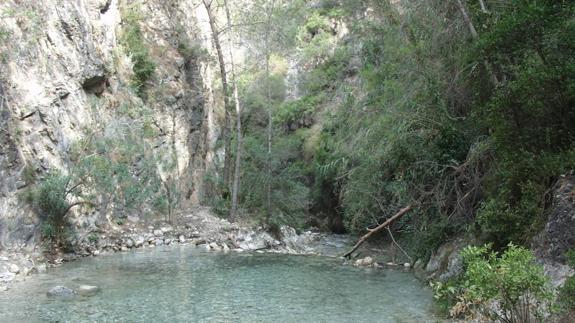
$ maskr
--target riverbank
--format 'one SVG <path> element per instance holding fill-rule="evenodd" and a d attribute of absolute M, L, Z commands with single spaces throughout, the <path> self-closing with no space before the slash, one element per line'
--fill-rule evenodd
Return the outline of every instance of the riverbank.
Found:
<path fill-rule="evenodd" d="M 111 223 L 70 239 L 70 251 L 50 250 L 46 244 L 31 246 L 14 246 L 0 251 L 0 291 L 8 291 L 13 284 L 24 280 L 32 274 L 45 271 L 49 268 L 83 257 L 91 257 L 118 252 L 128 252 L 135 249 L 184 244 L 212 251 L 230 252 L 261 251 L 289 254 L 323 254 L 333 256 L 338 254 L 327 245 L 317 249 L 320 240 L 327 235 L 314 231 L 306 231 L 299 234 L 292 227 L 282 226 L 277 237 L 272 236 L 261 227 L 251 225 L 247 223 L 231 223 L 214 215 L 209 208 L 199 207 L 174 217 L 173 222 L 161 221 L 144 222 L 129 218 L 125 223 Z M 337 246 L 336 242 L 335 250 L 346 245 Z"/>

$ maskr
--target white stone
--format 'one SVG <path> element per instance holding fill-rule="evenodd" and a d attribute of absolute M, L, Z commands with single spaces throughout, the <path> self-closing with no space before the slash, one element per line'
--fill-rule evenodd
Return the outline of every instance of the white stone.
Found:
<path fill-rule="evenodd" d="M 96 294 L 100 291 L 100 288 L 98 286 L 88 285 L 80 285 L 78 289 L 78 293 L 83 296 L 92 296 Z"/>
<path fill-rule="evenodd" d="M 9 267 L 9 272 L 14 274 L 18 274 L 20 271 L 20 267 L 15 264 L 11 264 Z"/>

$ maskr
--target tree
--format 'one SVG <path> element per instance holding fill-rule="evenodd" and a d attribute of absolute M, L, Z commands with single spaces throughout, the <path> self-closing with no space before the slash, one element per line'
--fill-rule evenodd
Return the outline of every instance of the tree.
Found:
<path fill-rule="evenodd" d="M 240 187 L 241 163 L 242 139 L 241 107 L 239 97 L 237 79 L 236 75 L 233 51 L 232 47 L 234 35 L 231 20 L 230 12 L 227 0 L 224 0 L 229 38 L 228 46 L 230 59 L 234 101 L 236 114 L 236 151 L 233 182 L 232 187 L 232 200 L 229 220 L 233 222 L 236 220 L 238 208 L 238 199 Z"/>
<path fill-rule="evenodd" d="M 224 125 L 223 129 L 224 149 L 224 160 L 223 179 L 224 187 L 223 194 L 225 198 L 229 193 L 231 175 L 230 171 L 231 165 L 231 136 L 230 134 L 231 130 L 230 113 L 231 109 L 229 88 L 226 69 L 225 60 L 219 36 L 220 31 L 218 29 L 212 6 L 213 0 L 203 0 L 204 6 L 207 12 L 211 31 L 212 31 L 212 36 L 218 59 L 221 77 L 222 89 L 224 97 Z"/>

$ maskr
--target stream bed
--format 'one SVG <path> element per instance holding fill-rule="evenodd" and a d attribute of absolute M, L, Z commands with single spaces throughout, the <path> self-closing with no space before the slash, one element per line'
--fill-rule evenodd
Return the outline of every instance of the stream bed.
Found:
<path fill-rule="evenodd" d="M 302 256 L 274 254 L 209 252 L 189 246 L 171 247 L 141 250 L 78 260 L 30 277 L 25 281 L 14 285 L 11 290 L 0 294 L 0 322 L 435 322 L 432 293 L 410 273 L 389 269 L 359 268 L 341 265 L 341 259 L 318 256 Z M 66 298 L 47 297 L 46 292 L 51 288 L 60 284 L 74 289 L 83 284 L 96 285 L 102 290 L 94 296 L 74 296 Z"/>

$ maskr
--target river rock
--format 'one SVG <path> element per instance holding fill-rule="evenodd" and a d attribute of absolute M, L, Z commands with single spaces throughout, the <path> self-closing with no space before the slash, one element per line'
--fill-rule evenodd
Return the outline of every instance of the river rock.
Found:
<path fill-rule="evenodd" d="M 101 289 L 97 286 L 89 285 L 80 285 L 78 289 L 78 294 L 82 295 L 83 296 L 92 296 L 97 294 L 100 290 Z"/>
<path fill-rule="evenodd" d="M 125 241 L 125 245 L 127 248 L 131 248 L 134 247 L 134 242 L 131 238 L 127 238 Z"/>
<path fill-rule="evenodd" d="M 158 237 L 163 236 L 164 232 L 161 230 L 158 229 L 153 231 L 154 236 Z"/>
<path fill-rule="evenodd" d="M 219 247 L 217 243 L 213 242 L 209 244 L 209 245 L 212 250 L 217 251 L 221 250 L 221 249 L 220 245 Z"/>
<path fill-rule="evenodd" d="M 154 243 L 156 246 L 160 246 L 164 244 L 164 241 L 161 239 L 156 239 Z"/>
<path fill-rule="evenodd" d="M 52 288 L 47 292 L 47 296 L 52 297 L 69 297 L 74 296 L 77 292 L 74 290 L 64 286 L 56 286 Z"/>
<path fill-rule="evenodd" d="M 166 238 L 165 237 L 164 242 L 166 245 L 170 245 L 172 243 L 172 239 L 168 238 Z"/>
<path fill-rule="evenodd" d="M 180 235 L 178 239 L 180 244 L 181 242 L 182 244 L 186 242 L 186 240 L 184 236 L 185 235 Z"/>
<path fill-rule="evenodd" d="M 363 266 L 372 266 L 375 262 L 373 258 L 368 256 L 367 257 L 360 259 L 359 259 L 354 262 L 354 266 L 360 267 Z"/>
<path fill-rule="evenodd" d="M 134 239 L 134 247 L 138 248 L 143 246 L 145 240 L 143 236 L 136 236 Z"/>
<path fill-rule="evenodd" d="M 41 263 L 35 266 L 37 272 L 45 272 L 47 269 L 47 265 L 45 263 Z"/>
<path fill-rule="evenodd" d="M 15 264 L 11 264 L 9 267 L 9 272 L 15 274 L 21 273 L 20 272 L 20 267 Z"/>

